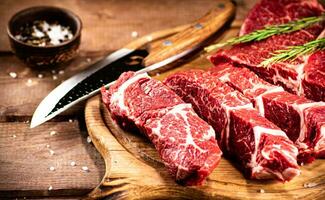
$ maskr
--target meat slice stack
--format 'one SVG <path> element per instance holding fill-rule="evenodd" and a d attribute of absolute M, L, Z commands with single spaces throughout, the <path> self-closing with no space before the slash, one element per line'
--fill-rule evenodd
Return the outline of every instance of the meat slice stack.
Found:
<path fill-rule="evenodd" d="M 293 62 L 288 61 L 270 65 L 268 69 L 260 67 L 260 63 L 264 60 L 271 57 L 271 53 L 280 49 L 285 49 L 289 46 L 294 46 L 303 44 L 324 36 L 324 24 L 316 24 L 308 28 L 285 34 L 276 35 L 261 41 L 247 43 L 236 45 L 227 50 L 223 50 L 218 52 L 210 58 L 212 62 L 217 65 L 223 62 L 230 62 L 238 66 L 248 67 L 265 80 L 271 83 L 283 86 L 286 91 L 300 95 L 305 96 L 316 101 L 325 101 L 325 55 L 324 51 L 316 53 L 310 56 L 302 56 Z M 321 15 L 325 10 L 317 0 L 261 0 L 249 13 L 241 28 L 240 35 L 247 34 L 255 30 L 262 29 L 267 25 L 274 24 L 280 24 L 306 17 L 317 16 Z"/>
<path fill-rule="evenodd" d="M 175 73 L 165 79 L 164 83 L 179 95 L 184 101 L 192 104 L 195 111 L 215 129 L 221 147 L 225 155 L 231 158 L 234 158 L 247 177 L 254 179 L 264 179 L 275 178 L 284 181 L 290 180 L 300 173 L 298 167 L 296 157 L 299 151 L 288 138 L 284 132 L 280 130 L 277 126 L 258 114 L 249 99 L 245 98 L 242 94 L 229 86 L 219 81 L 214 77 L 209 74 L 199 70 Z"/>
<path fill-rule="evenodd" d="M 171 90 L 160 82 L 152 79 L 147 74 L 135 75 L 133 71 L 122 74 L 115 84 L 111 86 L 109 90 L 102 89 L 103 101 L 113 117 L 123 128 L 130 129 L 138 129 L 148 137 L 154 145 L 170 173 L 174 177 L 177 182 L 187 185 L 200 185 L 219 163 L 222 154 L 215 139 L 215 133 L 212 127 L 200 118 L 199 118 L 190 105 L 185 103 Z"/>
<path fill-rule="evenodd" d="M 241 92 L 246 97 L 250 99 L 261 115 L 271 121 L 283 130 L 291 140 L 295 143 L 299 150 L 298 160 L 302 163 L 307 163 L 313 161 L 315 157 L 324 157 L 325 151 L 325 102 L 314 102 L 304 97 L 298 96 L 284 91 L 282 87 L 273 85 L 261 79 L 257 75 L 246 68 L 235 67 L 229 63 L 225 63 L 211 69 L 208 73 L 224 83 Z"/>

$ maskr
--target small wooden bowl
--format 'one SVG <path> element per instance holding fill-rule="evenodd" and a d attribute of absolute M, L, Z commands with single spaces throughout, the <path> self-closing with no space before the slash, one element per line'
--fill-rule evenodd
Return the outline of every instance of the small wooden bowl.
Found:
<path fill-rule="evenodd" d="M 30 66 L 54 66 L 61 63 L 65 62 L 73 58 L 77 54 L 80 43 L 81 35 L 82 24 L 80 18 L 76 15 L 70 11 L 62 8 L 47 6 L 40 6 L 38 7 L 33 7 L 25 9 L 17 13 L 9 20 L 7 28 L 7 32 L 9 37 L 11 47 L 14 53 L 22 60 Z M 19 40 L 15 36 L 19 31 L 20 27 L 24 26 L 27 23 L 31 23 L 36 20 L 44 20 L 48 22 L 53 22 L 55 21 L 64 26 L 69 26 L 73 34 L 73 38 L 58 45 L 48 46 L 39 46 L 25 43 Z"/>

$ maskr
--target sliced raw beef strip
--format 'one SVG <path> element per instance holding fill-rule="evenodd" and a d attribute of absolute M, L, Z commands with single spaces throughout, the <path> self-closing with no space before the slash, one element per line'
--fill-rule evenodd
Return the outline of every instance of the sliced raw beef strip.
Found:
<path fill-rule="evenodd" d="M 185 103 L 171 90 L 160 82 L 152 79 L 146 74 L 136 75 L 132 72 L 128 72 L 122 74 L 115 84 L 111 86 L 109 90 L 102 89 L 102 93 L 103 101 L 113 117 L 122 127 L 135 129 L 136 128 L 146 135 L 154 145 L 168 170 L 178 183 L 188 185 L 200 185 L 219 163 L 222 154 L 215 139 L 215 133 L 212 127 L 200 118 L 199 118 L 190 105 Z"/>
<path fill-rule="evenodd" d="M 309 58 L 309 56 L 303 56 L 299 57 L 293 62 L 288 61 L 270 65 L 267 69 L 259 66 L 263 60 L 271 57 L 273 52 L 280 49 L 285 49 L 289 46 L 301 45 L 308 42 L 316 39 L 324 29 L 324 24 L 316 24 L 308 28 L 290 33 L 277 35 L 273 36 L 261 41 L 246 43 L 236 45 L 229 49 L 219 51 L 214 55 L 210 57 L 211 62 L 216 65 L 223 62 L 231 62 L 238 66 L 248 67 L 265 80 L 271 83 L 283 86 L 286 91 L 300 95 L 304 95 L 311 99 L 318 101 L 325 101 L 324 91 L 325 87 L 324 62 L 316 61 L 319 65 L 314 65 L 315 59 Z M 250 12 L 245 20 L 239 35 L 243 35 L 271 24 L 280 24 L 306 17 L 317 16 L 321 15 L 324 9 L 316 0 L 261 0 Z M 321 61 L 325 59 L 324 54 L 317 58 Z M 310 61 L 312 67 L 306 67 Z M 317 81 L 313 81 L 313 77 L 317 77 Z M 316 74 L 317 70 L 324 72 Z M 308 68 L 312 69 L 307 72 Z"/>
<path fill-rule="evenodd" d="M 308 131 L 312 133 L 311 135 L 315 142 L 314 147 L 314 151 L 317 157 L 320 158 L 325 158 L 325 112 L 325 108 L 323 107 L 319 107 L 317 108 L 311 108 L 310 112 L 306 113 L 306 118 L 311 121 L 309 123 L 308 121 L 309 126 L 307 126 Z"/>
<path fill-rule="evenodd" d="M 321 132 L 320 124 L 325 124 L 325 102 L 314 102 L 304 97 L 298 96 L 284 91 L 282 87 L 273 85 L 261 79 L 254 73 L 246 68 L 235 67 L 229 63 L 224 63 L 209 70 L 210 75 L 215 77 L 220 81 L 229 85 L 242 93 L 246 97 L 250 99 L 261 115 L 265 117 L 283 130 L 291 140 L 295 143 L 299 150 L 298 161 L 302 163 L 308 163 L 313 161 L 315 156 L 320 157 L 325 148 L 325 129 Z M 314 146 L 318 146 L 318 148 L 314 151 Z"/>
<path fill-rule="evenodd" d="M 325 50 L 320 51 L 316 52 L 310 56 L 304 68 L 304 72 L 305 72 L 304 78 L 302 81 L 302 85 L 304 93 L 304 94 L 307 98 L 312 99 L 316 101 L 325 101 Z"/>
<path fill-rule="evenodd" d="M 186 102 L 191 103 L 198 114 L 210 124 L 214 127 L 221 146 L 223 151 L 226 156 L 235 160 L 246 176 L 252 179 L 278 179 L 284 181 L 290 180 L 300 173 L 297 163 L 296 157 L 298 153 L 297 149 L 284 133 L 275 125 L 263 117 L 253 108 L 252 103 L 239 92 L 217 80 L 213 77 L 203 71 L 198 70 L 194 71 L 180 72 L 172 75 L 166 78 L 164 83 L 177 93 Z"/>

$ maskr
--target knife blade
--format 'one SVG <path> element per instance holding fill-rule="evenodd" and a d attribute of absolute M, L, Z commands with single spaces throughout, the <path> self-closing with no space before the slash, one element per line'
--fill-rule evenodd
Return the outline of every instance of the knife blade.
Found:
<path fill-rule="evenodd" d="M 218 4 L 216 7 L 203 17 L 190 25 L 186 25 L 158 32 L 142 37 L 109 55 L 102 60 L 89 67 L 88 69 L 78 74 L 73 76 L 62 83 L 58 86 L 44 98 L 35 111 L 32 118 L 30 127 L 33 128 L 49 120 L 76 104 L 98 93 L 102 86 L 109 87 L 118 78 L 120 74 L 126 71 L 135 71 L 139 74 L 153 71 L 161 68 L 185 56 L 201 47 L 204 41 L 208 39 L 222 27 L 231 20 L 234 13 L 234 5 L 230 2 L 225 0 Z M 166 38 L 161 42 L 157 42 L 150 46 L 150 50 L 142 48 L 150 43 L 161 38 Z"/>

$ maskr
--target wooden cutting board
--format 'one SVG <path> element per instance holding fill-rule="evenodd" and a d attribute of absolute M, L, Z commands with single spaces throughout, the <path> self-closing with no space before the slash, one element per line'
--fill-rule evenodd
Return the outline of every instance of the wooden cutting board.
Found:
<path fill-rule="evenodd" d="M 217 168 L 212 172 L 203 186 L 184 187 L 175 183 L 168 173 L 160 159 L 153 145 L 143 135 L 133 132 L 126 132 L 116 125 L 105 108 L 99 95 L 88 100 L 85 110 L 85 115 L 88 132 L 95 146 L 104 159 L 106 166 L 106 172 L 100 185 L 91 192 L 88 196 L 89 199 L 100 198 L 106 197 L 108 199 L 256 199 L 325 199 L 325 160 L 317 160 L 311 164 L 301 167 L 302 174 L 290 182 L 285 184 L 280 182 L 270 180 L 266 181 L 247 180 L 243 176 L 229 161 L 223 158 Z M 204 52 L 199 52 L 189 60 L 180 60 L 177 67 L 155 76 L 156 80 L 162 80 L 167 76 L 178 71 L 190 69 L 207 69 L 211 66 Z M 215 42 L 223 41 L 237 34 L 239 27 L 232 27 L 216 38 Z M 161 32 L 157 35 L 168 35 L 186 28 L 188 26 L 178 27 L 178 28 Z"/>

